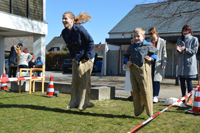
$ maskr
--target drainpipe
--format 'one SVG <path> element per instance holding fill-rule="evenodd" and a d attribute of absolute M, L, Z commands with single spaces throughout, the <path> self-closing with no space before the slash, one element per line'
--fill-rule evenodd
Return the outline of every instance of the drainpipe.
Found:
<path fill-rule="evenodd" d="M 105 42 L 105 46 L 103 60 L 103 75 L 106 76 L 107 75 L 106 70 L 107 72 L 107 51 L 109 50 L 107 44 L 107 42 Z"/>
<path fill-rule="evenodd" d="M 118 76 L 120 73 L 120 63 L 121 51 L 121 45 L 118 52 Z"/>

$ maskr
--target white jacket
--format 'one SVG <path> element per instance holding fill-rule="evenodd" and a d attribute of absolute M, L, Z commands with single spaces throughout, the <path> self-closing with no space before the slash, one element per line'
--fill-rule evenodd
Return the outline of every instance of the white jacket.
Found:
<path fill-rule="evenodd" d="M 28 67 L 28 62 L 32 59 L 32 55 L 31 55 L 28 53 L 21 52 L 20 55 L 19 60 L 19 64 L 17 65 L 27 65 Z"/>
<path fill-rule="evenodd" d="M 155 66 L 154 77 L 153 81 L 162 81 L 163 79 L 163 72 L 162 65 L 165 65 L 166 66 L 167 61 L 167 57 L 166 44 L 166 40 L 162 39 L 163 38 L 158 37 L 157 45 L 158 53 L 156 56 L 157 56 L 157 61 L 156 59 Z"/>

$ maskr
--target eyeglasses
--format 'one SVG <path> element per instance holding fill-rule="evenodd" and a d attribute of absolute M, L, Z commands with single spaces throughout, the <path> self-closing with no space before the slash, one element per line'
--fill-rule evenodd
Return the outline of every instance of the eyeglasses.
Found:
<path fill-rule="evenodd" d="M 153 33 L 148 33 L 148 35 L 153 35 Z"/>

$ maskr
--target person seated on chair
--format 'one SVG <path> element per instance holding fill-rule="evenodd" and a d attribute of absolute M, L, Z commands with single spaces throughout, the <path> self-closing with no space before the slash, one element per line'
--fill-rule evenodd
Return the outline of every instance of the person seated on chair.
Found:
<path fill-rule="evenodd" d="M 34 65 L 36 65 L 36 62 L 34 58 L 34 55 L 32 55 L 32 59 L 33 60 L 29 61 L 29 68 L 33 68 Z"/>
<path fill-rule="evenodd" d="M 43 62 L 41 61 L 41 57 L 37 57 L 37 60 L 36 65 L 43 65 Z M 41 77 L 41 72 L 39 72 L 38 71 L 37 76 Z"/>

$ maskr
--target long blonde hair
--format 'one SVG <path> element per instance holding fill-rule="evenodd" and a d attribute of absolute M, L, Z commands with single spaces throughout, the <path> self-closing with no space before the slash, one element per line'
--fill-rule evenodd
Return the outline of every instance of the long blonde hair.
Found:
<path fill-rule="evenodd" d="M 84 13 L 83 14 L 84 9 L 76 18 L 75 15 L 71 12 L 66 12 L 62 15 L 67 14 L 69 15 L 71 19 L 74 19 L 74 24 L 80 25 L 86 23 L 90 21 L 89 19 L 93 18 L 91 16 L 86 13 L 88 12 Z"/>

